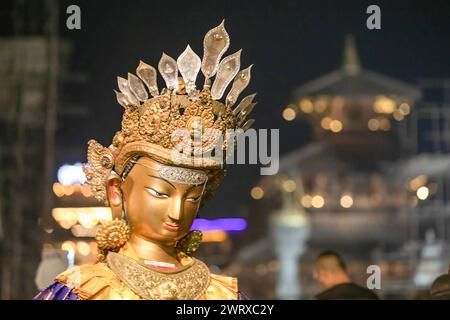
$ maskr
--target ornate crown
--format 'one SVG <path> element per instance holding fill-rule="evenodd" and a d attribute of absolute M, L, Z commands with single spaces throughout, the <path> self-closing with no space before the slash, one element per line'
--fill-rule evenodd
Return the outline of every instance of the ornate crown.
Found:
<path fill-rule="evenodd" d="M 222 151 L 226 151 L 227 147 L 226 131 L 239 129 L 246 130 L 253 124 L 254 119 L 244 121 L 255 105 L 253 101 L 255 94 L 244 97 L 237 107 L 233 108 L 239 96 L 250 82 L 252 65 L 240 71 L 240 58 L 241 50 L 222 59 L 223 55 L 229 47 L 230 39 L 223 23 L 207 32 L 204 39 L 204 54 L 202 59 L 188 46 L 176 61 L 164 52 L 157 67 L 167 86 L 159 93 L 157 82 L 157 72 L 155 68 L 141 61 L 138 66 L 135 75 L 128 73 L 128 79 L 118 77 L 118 86 L 120 91 L 115 91 L 117 100 L 124 108 L 121 130 L 115 134 L 112 145 L 107 148 L 92 139 L 88 143 L 88 163 L 85 167 L 87 181 L 97 199 L 106 201 L 106 181 L 112 170 L 121 175 L 130 159 L 139 154 L 146 155 L 166 164 L 189 168 L 206 169 L 214 176 L 219 171 L 223 171 L 223 159 L 208 156 L 218 148 Z M 200 69 L 205 77 L 203 89 L 197 91 L 195 83 Z M 218 101 L 222 98 L 226 89 L 233 82 L 224 104 Z M 182 77 L 178 77 L 179 70 Z"/>

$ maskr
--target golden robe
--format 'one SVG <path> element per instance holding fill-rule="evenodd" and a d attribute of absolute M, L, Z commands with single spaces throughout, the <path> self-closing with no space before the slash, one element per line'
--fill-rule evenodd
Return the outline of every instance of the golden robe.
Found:
<path fill-rule="evenodd" d="M 123 282 L 111 269 L 107 264 L 102 262 L 91 265 L 83 265 L 79 267 L 74 267 L 62 273 L 55 278 L 55 282 L 70 289 L 71 294 L 82 300 L 142 300 L 143 298 L 138 295 Z M 199 300 L 235 300 L 239 299 L 237 278 L 210 274 L 209 281 L 206 291 L 200 296 Z M 131 246 L 127 244 L 118 253 L 134 260 L 139 261 L 139 259 Z M 180 263 L 184 266 L 191 264 L 193 259 L 183 254 L 178 255 Z M 51 299 L 57 296 L 50 291 L 45 296 L 42 292 L 40 299 Z M 157 269 L 152 268 L 153 272 Z"/>

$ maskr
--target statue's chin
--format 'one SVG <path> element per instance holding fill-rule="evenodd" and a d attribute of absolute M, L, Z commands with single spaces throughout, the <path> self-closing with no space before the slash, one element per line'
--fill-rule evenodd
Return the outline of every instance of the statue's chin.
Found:
<path fill-rule="evenodd" d="M 139 233 L 135 233 L 134 235 L 144 240 L 154 243 L 164 243 L 165 245 L 176 244 L 174 243 L 185 236 L 185 234 L 181 235 L 181 236 L 177 234 L 169 234 L 162 231 L 161 234 L 157 235 L 154 234 L 150 235 L 143 234 Z"/>

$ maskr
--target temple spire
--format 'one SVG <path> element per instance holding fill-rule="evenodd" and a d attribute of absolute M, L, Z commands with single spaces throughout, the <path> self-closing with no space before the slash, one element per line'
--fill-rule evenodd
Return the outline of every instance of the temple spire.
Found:
<path fill-rule="evenodd" d="M 346 35 L 345 40 L 345 45 L 343 53 L 343 59 L 342 68 L 347 74 L 354 75 L 359 73 L 361 69 L 361 65 L 360 64 L 357 50 L 355 40 L 353 36 L 354 35 Z"/>

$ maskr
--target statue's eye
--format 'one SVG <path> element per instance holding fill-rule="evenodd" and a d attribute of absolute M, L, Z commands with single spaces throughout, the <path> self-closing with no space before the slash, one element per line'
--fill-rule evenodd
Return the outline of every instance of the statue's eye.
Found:
<path fill-rule="evenodd" d="M 201 196 L 196 196 L 198 197 L 190 197 L 186 199 L 187 201 L 194 202 L 198 202 L 200 200 Z"/>
<path fill-rule="evenodd" d="M 153 197 L 162 198 L 168 198 L 169 196 L 167 194 L 161 193 L 151 188 L 147 188 L 147 189 L 151 195 L 155 196 Z"/>

